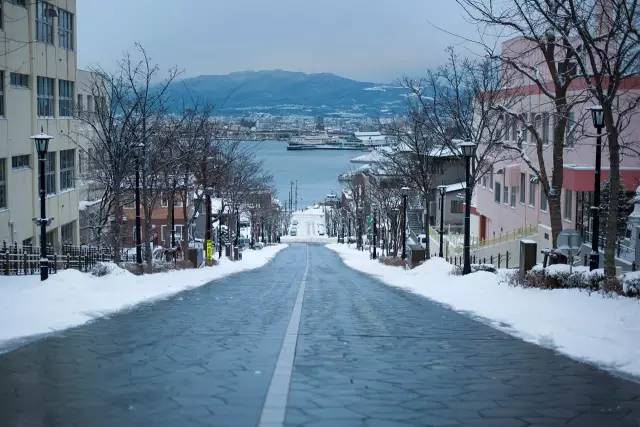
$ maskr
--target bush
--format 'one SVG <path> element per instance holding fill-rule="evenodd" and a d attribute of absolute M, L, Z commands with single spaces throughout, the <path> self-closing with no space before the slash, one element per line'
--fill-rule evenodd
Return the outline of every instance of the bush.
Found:
<path fill-rule="evenodd" d="M 482 271 L 497 274 L 497 269 L 494 265 L 490 264 L 471 264 L 471 273 Z M 454 266 L 452 270 L 451 274 L 456 275 L 462 275 L 463 266 Z"/>
<path fill-rule="evenodd" d="M 535 266 L 527 275 L 523 283 L 525 287 L 532 287 L 548 289 L 581 288 L 595 291 L 601 289 L 604 282 L 604 273 L 602 269 L 591 271 L 586 267 L 574 267 L 571 272 L 568 264 L 556 264 L 544 268 L 540 265 Z"/>
<path fill-rule="evenodd" d="M 98 277 L 102 277 L 107 275 L 111 273 L 113 271 L 114 267 L 115 266 L 111 263 L 99 262 L 95 264 L 91 270 L 91 275 Z"/>
<path fill-rule="evenodd" d="M 623 274 L 621 278 L 622 292 L 626 295 L 632 297 L 640 297 L 640 272 L 631 272 Z"/>

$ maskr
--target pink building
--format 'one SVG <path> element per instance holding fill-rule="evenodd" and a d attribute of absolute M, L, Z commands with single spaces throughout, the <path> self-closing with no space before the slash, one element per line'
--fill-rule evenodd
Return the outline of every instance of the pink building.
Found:
<path fill-rule="evenodd" d="M 481 240 L 486 240 L 527 227 L 538 227 L 540 245 L 550 246 L 550 224 L 547 201 L 543 190 L 534 173 L 520 157 L 507 160 L 497 160 L 491 173 L 487 174 L 476 187 L 474 194 L 477 219 L 477 237 Z M 584 231 L 589 229 L 589 207 L 593 192 L 595 163 L 595 133 L 587 107 L 594 104 L 590 99 L 572 109 L 567 116 L 568 124 L 565 144 L 562 193 L 562 208 L 563 228 Z M 531 82 L 520 79 L 505 89 L 505 94 L 516 103 L 510 109 L 523 115 L 537 130 L 544 142 L 544 161 L 550 176 L 551 168 L 554 110 L 553 101 Z M 522 39 L 517 38 L 503 43 L 503 55 L 514 55 L 536 68 L 543 79 L 550 80 L 544 74 L 547 68 L 539 54 L 539 50 L 533 49 Z M 537 168 L 538 157 L 535 151 L 536 145 L 530 132 L 522 131 L 519 121 L 507 119 L 504 124 L 503 135 L 505 141 L 515 146 L 519 133 L 524 151 Z M 621 165 L 621 174 L 625 189 L 633 192 L 640 183 L 640 157 L 631 153 L 623 153 Z M 640 140 L 640 120 L 632 120 L 623 133 L 626 143 Z M 570 98 L 588 97 L 584 81 L 575 80 L 571 86 Z M 602 162 L 602 181 L 608 180 L 609 163 L 605 137 L 603 139 Z M 636 94 L 640 92 L 640 79 L 628 79 L 625 89 Z"/>

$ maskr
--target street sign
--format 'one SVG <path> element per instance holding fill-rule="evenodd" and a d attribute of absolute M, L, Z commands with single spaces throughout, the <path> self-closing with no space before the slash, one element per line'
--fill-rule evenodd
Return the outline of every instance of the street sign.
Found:
<path fill-rule="evenodd" d="M 205 249 L 206 255 L 206 260 L 210 262 L 211 261 L 213 260 L 213 256 L 214 252 L 213 242 L 211 240 L 207 240 L 206 243 Z"/>
<path fill-rule="evenodd" d="M 575 230 L 568 229 L 570 230 L 564 230 L 559 233 L 557 242 L 558 246 L 558 250 L 564 253 L 571 251 L 578 251 L 582 244 L 582 238 L 580 234 Z"/>
<path fill-rule="evenodd" d="M 566 256 L 568 260 L 570 267 L 570 272 L 572 272 L 573 265 L 574 255 L 578 252 L 582 245 L 582 238 L 580 234 L 575 230 L 570 229 L 568 230 L 564 230 L 559 233 L 557 242 L 558 246 L 557 250 Z"/>

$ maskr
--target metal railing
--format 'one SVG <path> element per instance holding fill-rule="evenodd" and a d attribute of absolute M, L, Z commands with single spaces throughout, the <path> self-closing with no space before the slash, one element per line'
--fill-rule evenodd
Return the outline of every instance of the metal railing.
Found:
<path fill-rule="evenodd" d="M 48 246 L 46 251 L 49 264 L 49 270 L 50 274 L 56 274 L 58 270 L 73 269 L 85 272 L 89 271 L 99 262 L 107 262 L 113 260 L 111 251 L 105 248 L 100 248 L 79 246 L 63 245 L 58 254 L 52 246 Z M 30 245 L 7 244 L 4 240 L 0 249 L 0 274 L 8 276 L 11 275 L 32 275 L 39 274 L 40 270 L 40 246 Z"/>
<path fill-rule="evenodd" d="M 495 266 L 497 268 L 517 268 L 518 266 L 513 264 L 513 255 L 510 251 L 505 251 L 505 253 L 498 253 L 494 255 L 486 256 L 481 256 L 471 255 L 471 264 L 486 264 Z M 456 256 L 448 257 L 447 260 L 450 264 L 457 266 L 462 266 L 464 261 L 462 254 Z"/>

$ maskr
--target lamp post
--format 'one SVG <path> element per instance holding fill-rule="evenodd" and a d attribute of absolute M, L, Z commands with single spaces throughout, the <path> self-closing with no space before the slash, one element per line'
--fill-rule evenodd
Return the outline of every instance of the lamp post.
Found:
<path fill-rule="evenodd" d="M 40 275 L 41 281 L 47 280 L 49 271 L 48 264 L 48 260 L 46 250 L 46 229 L 53 219 L 46 217 L 46 196 L 45 173 L 45 160 L 48 149 L 49 141 L 54 137 L 45 134 L 41 127 L 41 133 L 30 137 L 35 143 L 39 164 L 39 184 L 40 206 L 40 217 L 33 220 L 40 228 Z"/>
<path fill-rule="evenodd" d="M 401 188 L 403 203 L 402 229 L 402 254 L 401 258 L 404 260 L 406 257 L 406 239 L 407 217 L 407 203 L 408 193 L 410 189 L 407 187 L 403 187 Z"/>
<path fill-rule="evenodd" d="M 470 164 L 471 160 L 475 155 L 477 145 L 472 142 L 466 141 L 459 144 L 459 146 L 465 159 L 465 172 L 466 176 L 465 197 L 465 208 L 464 231 L 464 249 L 463 256 L 464 260 L 463 269 L 463 275 L 469 274 L 471 272 L 470 259 L 470 215 L 471 201 L 470 168 Z"/>
<path fill-rule="evenodd" d="M 443 249 L 444 222 L 444 200 L 446 193 L 447 186 L 443 185 L 439 185 L 438 189 L 440 196 L 440 228 L 439 235 L 440 233 L 439 244 L 439 258 L 443 258 L 444 254 Z"/>
<path fill-rule="evenodd" d="M 377 229 L 376 210 L 374 209 L 372 213 L 373 215 L 373 259 L 377 259 Z"/>
<path fill-rule="evenodd" d="M 591 246 L 592 250 L 590 256 L 590 271 L 599 268 L 599 227 L 600 223 L 599 218 L 600 196 L 601 172 L 601 149 L 602 129 L 604 126 L 604 113 L 601 105 L 597 105 L 589 108 L 592 115 L 593 126 L 597 129 L 595 161 L 594 188 L 594 196 L 593 203 L 591 207 L 592 222 L 593 226 L 592 231 L 592 239 Z"/>
<path fill-rule="evenodd" d="M 357 249 L 359 250 L 363 250 L 362 237 L 362 218 L 363 212 L 362 207 L 358 207 L 356 211 L 357 215 L 356 220 L 356 232 L 357 234 L 356 239 Z"/>
<path fill-rule="evenodd" d="M 140 158 L 145 145 L 142 142 L 135 145 L 136 157 L 135 166 L 136 170 L 135 185 L 135 203 L 136 207 L 135 230 L 136 254 L 136 263 L 141 266 L 142 262 L 142 250 L 141 227 L 141 221 L 140 178 Z"/>

